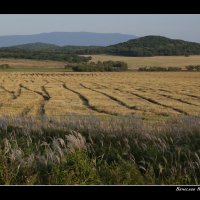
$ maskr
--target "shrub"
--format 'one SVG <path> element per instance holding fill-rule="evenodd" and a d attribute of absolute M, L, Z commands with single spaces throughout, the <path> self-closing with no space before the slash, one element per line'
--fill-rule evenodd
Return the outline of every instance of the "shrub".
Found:
<path fill-rule="evenodd" d="M 0 67 L 0 69 L 6 69 L 10 68 L 9 64 L 1 64 Z"/>
<path fill-rule="evenodd" d="M 148 66 L 150 67 L 144 66 L 146 67 L 141 67 L 137 70 L 140 71 L 180 71 L 183 70 L 179 67 L 166 67 L 152 66 Z"/>
<path fill-rule="evenodd" d="M 90 63 L 82 63 L 74 66 L 71 68 L 75 71 L 82 72 L 93 72 L 97 71 L 101 72 L 106 71 L 124 71 L 128 70 L 128 68 L 127 63 L 119 61 L 106 61 L 102 62 L 98 61 L 97 63 L 92 62 Z"/>
<path fill-rule="evenodd" d="M 168 66 L 167 71 L 182 71 L 182 68 L 180 67 L 169 67 Z"/>
<path fill-rule="evenodd" d="M 148 71 L 148 68 L 146 67 L 140 67 L 139 66 L 138 71 Z"/>
<path fill-rule="evenodd" d="M 196 71 L 200 71 L 200 65 L 196 65 L 195 68 Z"/>
<path fill-rule="evenodd" d="M 200 71 L 200 65 L 189 65 L 185 67 L 187 71 Z"/>
<path fill-rule="evenodd" d="M 193 65 L 189 65 L 185 67 L 187 71 L 194 71 L 195 67 Z"/>
<path fill-rule="evenodd" d="M 195 117 L 187 116 L 168 120 L 161 123 L 151 123 L 143 122 L 139 117 L 129 116 L 119 116 L 116 118 L 108 118 L 104 119 L 93 116 L 75 116 L 65 118 L 44 118 L 44 123 L 39 122 L 38 119 L 23 117 L 12 118 L 4 117 L 0 117 L 0 184 L 64 184 L 156 184 L 184 184 L 188 185 L 200 184 L 200 154 L 199 150 L 200 142 L 200 117 Z"/>

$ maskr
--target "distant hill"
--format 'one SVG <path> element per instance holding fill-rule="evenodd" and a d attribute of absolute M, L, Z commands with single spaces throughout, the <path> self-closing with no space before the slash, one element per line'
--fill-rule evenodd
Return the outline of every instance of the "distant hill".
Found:
<path fill-rule="evenodd" d="M 57 45 L 42 43 L 28 43 L 30 44 L 18 45 L 10 47 L 1 47 L 0 50 L 0 58 L 7 58 L 26 59 L 47 60 L 51 60 L 64 61 L 72 63 L 86 62 L 90 60 L 91 58 L 89 57 L 79 56 L 78 53 L 74 53 L 80 48 L 84 48 L 82 47 L 71 47 L 67 48 L 65 47 L 61 47 Z M 91 47 L 85 47 L 86 49 Z"/>
<path fill-rule="evenodd" d="M 31 43 L 19 45 L 17 45 L 10 47 L 5 47 L 1 49 L 13 49 L 11 48 L 15 49 L 28 50 L 34 51 L 47 50 L 51 49 L 52 50 L 57 50 L 61 48 L 60 46 L 52 44 L 42 43 L 39 42 L 35 43 Z"/>
<path fill-rule="evenodd" d="M 22 50 L 29 51 L 60 51 L 67 53 L 72 53 L 79 54 L 79 51 L 84 51 L 96 49 L 101 48 L 103 47 L 97 46 L 71 46 L 73 45 L 60 46 L 52 44 L 42 43 L 38 42 L 36 43 L 31 43 L 19 45 L 17 45 L 9 47 L 1 47 L 0 50 L 13 51 L 13 50 L 18 51 Z"/>
<path fill-rule="evenodd" d="M 53 32 L 49 33 L 45 33 L 29 35 L 18 35 L 4 36 L 0 36 L 0 47 L 6 47 L 24 44 L 33 43 L 45 43 L 57 45 L 62 46 L 70 45 L 77 46 L 106 46 L 128 41 L 128 40 L 137 38 L 136 36 L 132 35 L 116 33 L 102 33 L 82 32 Z"/>
<path fill-rule="evenodd" d="M 139 38 L 130 40 L 126 42 L 121 43 L 114 45 L 110 45 L 105 47 L 99 46 L 71 46 L 73 45 L 61 46 L 52 44 L 42 43 L 41 42 L 18 45 L 10 47 L 0 47 L 0 58 L 24 58 L 28 59 L 51 60 L 57 60 L 71 62 L 86 62 L 92 58 L 88 57 L 84 57 L 79 55 L 105 54 L 127 56 L 157 56 L 186 55 L 184 56 L 193 55 L 200 55 L 200 43 L 189 42 L 181 40 L 170 39 L 165 37 L 159 36 L 146 36 Z"/>
<path fill-rule="evenodd" d="M 200 53 L 200 44 L 198 43 L 183 41 L 184 40 L 170 39 L 165 37 L 159 36 L 144 36 L 146 37 L 142 37 L 125 42 L 114 45 L 109 46 L 101 49 L 101 53 L 106 53 L 119 55 L 132 56 L 160 56 L 165 55 L 163 56 L 178 55 L 199 55 Z"/>

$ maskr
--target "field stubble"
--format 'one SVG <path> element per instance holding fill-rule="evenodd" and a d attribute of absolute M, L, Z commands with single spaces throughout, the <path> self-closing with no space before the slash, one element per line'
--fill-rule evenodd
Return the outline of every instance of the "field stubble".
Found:
<path fill-rule="evenodd" d="M 19 115 L 40 117 L 44 115 L 51 117 L 62 116 L 64 117 L 70 114 L 87 115 L 107 116 L 128 115 L 136 115 L 146 119 L 161 119 L 181 115 L 197 116 L 200 112 L 200 95 L 198 95 L 200 86 L 199 80 L 200 73 L 181 72 L 155 73 L 124 72 L 118 73 L 112 72 L 108 73 L 45 73 L 0 73 L 0 115 L 18 116 Z"/>
<path fill-rule="evenodd" d="M 140 67 L 150 66 L 169 67 L 179 67 L 183 68 L 188 65 L 199 65 L 200 63 L 200 57 L 199 55 L 186 57 L 187 56 L 163 56 L 143 57 L 127 57 L 123 56 L 105 55 L 91 55 L 92 57 L 92 62 L 102 61 L 106 61 L 110 60 L 115 61 L 123 61 L 127 63 L 130 70 L 131 69 L 137 69 Z"/>
<path fill-rule="evenodd" d="M 146 72 L 142 73 L 137 72 L 83 73 L 18 73 L 0 73 L 0 184 L 81 184 L 85 185 L 92 184 L 187 184 L 200 184 L 200 154 L 199 150 L 200 134 L 200 97 L 199 93 L 200 83 L 200 73 L 181 72 L 155 73 Z"/>

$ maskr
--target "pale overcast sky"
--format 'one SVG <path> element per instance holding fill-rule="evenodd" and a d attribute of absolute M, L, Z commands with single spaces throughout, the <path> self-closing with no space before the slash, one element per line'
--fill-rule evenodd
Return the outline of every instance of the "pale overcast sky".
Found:
<path fill-rule="evenodd" d="M 60 31 L 71 32 L 77 32 L 84 31 L 88 32 L 111 33 L 121 33 L 130 34 L 138 36 L 151 35 L 160 35 L 176 39 L 182 39 L 190 41 L 200 42 L 200 14 L 176 14 L 178 15 L 170 14 L 111 14 L 42 14 L 0 14 L 0 35 L 16 35 L 31 34 L 49 32 L 56 32 Z"/>

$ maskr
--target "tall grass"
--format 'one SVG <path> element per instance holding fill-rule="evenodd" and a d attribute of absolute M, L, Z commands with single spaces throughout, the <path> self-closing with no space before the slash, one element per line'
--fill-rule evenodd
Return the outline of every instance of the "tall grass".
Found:
<path fill-rule="evenodd" d="M 139 117 L 121 117 L 102 119 L 92 116 L 85 117 L 79 116 L 71 116 L 66 119 L 52 119 L 44 117 L 41 121 L 31 118 L 18 117 L 14 118 L 4 117 L 0 118 L 0 184 L 88 184 L 200 184 L 200 117 L 184 117 L 157 123 L 144 122 Z"/>

